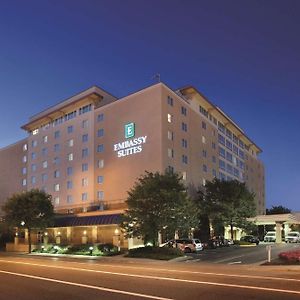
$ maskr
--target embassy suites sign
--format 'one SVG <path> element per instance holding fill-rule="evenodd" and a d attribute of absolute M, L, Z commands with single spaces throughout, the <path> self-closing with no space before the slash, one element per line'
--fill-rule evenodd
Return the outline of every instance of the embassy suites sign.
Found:
<path fill-rule="evenodd" d="M 127 140 L 114 144 L 114 151 L 117 152 L 117 156 L 120 157 L 124 157 L 130 155 L 131 155 L 142 152 L 143 148 L 143 146 L 146 142 L 147 140 L 147 136 L 145 136 L 135 137 L 135 123 L 129 123 L 124 126 L 125 139 Z"/>

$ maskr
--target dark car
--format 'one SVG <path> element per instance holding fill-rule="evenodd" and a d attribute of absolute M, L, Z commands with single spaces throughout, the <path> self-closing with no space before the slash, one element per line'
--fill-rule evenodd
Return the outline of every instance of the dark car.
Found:
<path fill-rule="evenodd" d="M 257 246 L 259 243 L 259 238 L 255 236 L 251 235 L 247 235 L 242 237 L 241 237 L 240 241 L 243 241 L 251 243 L 255 243 Z"/>

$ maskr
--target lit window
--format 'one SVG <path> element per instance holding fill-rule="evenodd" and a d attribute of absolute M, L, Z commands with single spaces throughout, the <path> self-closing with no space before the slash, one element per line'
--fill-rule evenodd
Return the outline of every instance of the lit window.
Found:
<path fill-rule="evenodd" d="M 73 153 L 69 153 L 68 156 L 68 161 L 73 161 Z"/>
<path fill-rule="evenodd" d="M 184 171 L 182 173 L 182 178 L 183 180 L 187 180 L 187 173 L 188 172 Z"/>
<path fill-rule="evenodd" d="M 26 186 L 27 185 L 27 181 L 28 180 L 24 179 L 22 181 L 22 186 Z"/>
<path fill-rule="evenodd" d="M 104 160 L 102 159 L 100 160 L 98 160 L 97 164 L 98 168 L 103 168 L 104 166 Z"/>
<path fill-rule="evenodd" d="M 27 151 L 28 147 L 27 149 L 27 144 L 24 144 L 23 147 L 23 151 Z"/>
<path fill-rule="evenodd" d="M 202 136 L 202 143 L 205 144 L 206 143 L 206 139 L 205 136 Z"/>
<path fill-rule="evenodd" d="M 74 143 L 74 141 L 75 140 L 72 139 L 68 140 L 68 145 L 69 147 L 73 147 Z"/>
<path fill-rule="evenodd" d="M 36 129 L 32 131 L 32 135 L 34 135 L 38 134 L 39 130 L 40 129 Z"/>
<path fill-rule="evenodd" d="M 43 136 L 43 143 L 47 143 L 48 141 L 48 136 Z"/>
<path fill-rule="evenodd" d="M 60 199 L 57 195 L 55 198 L 54 196 L 54 205 L 59 205 Z"/>
<path fill-rule="evenodd" d="M 42 167 L 45 168 L 47 168 L 48 164 L 47 161 L 43 161 L 42 163 Z"/>
<path fill-rule="evenodd" d="M 25 164 L 27 161 L 27 156 L 23 156 L 22 160 Z"/>
<path fill-rule="evenodd" d="M 170 148 L 168 148 L 168 156 L 169 158 L 173 158 L 174 156 L 174 150 Z"/>
<path fill-rule="evenodd" d="M 206 184 L 206 179 L 204 177 L 202 180 L 202 185 L 205 186 Z"/>
<path fill-rule="evenodd" d="M 88 185 L 88 178 L 82 178 L 82 185 L 83 187 L 87 187 Z"/>
<path fill-rule="evenodd" d="M 60 189 L 60 185 L 59 184 L 55 184 L 54 187 L 54 191 L 59 191 Z"/>
<path fill-rule="evenodd" d="M 172 115 L 168 113 L 167 115 L 167 119 L 170 124 L 172 121 Z"/>
<path fill-rule="evenodd" d="M 104 180 L 104 177 L 102 176 L 98 176 L 97 178 L 97 182 L 100 184 L 102 184 Z"/>

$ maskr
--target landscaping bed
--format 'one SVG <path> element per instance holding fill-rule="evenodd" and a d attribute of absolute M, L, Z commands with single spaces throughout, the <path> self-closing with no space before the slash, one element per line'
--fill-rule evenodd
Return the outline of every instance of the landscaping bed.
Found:
<path fill-rule="evenodd" d="M 142 247 L 129 250 L 127 255 L 126 256 L 126 257 L 137 258 L 145 258 L 161 260 L 168 260 L 183 256 L 184 256 L 184 253 L 180 250 L 175 248 L 163 247 L 159 247 L 145 246 L 147 247 Z"/>
<path fill-rule="evenodd" d="M 267 262 L 262 265 L 299 265 L 300 267 L 300 249 L 298 249 L 296 250 L 281 252 L 278 256 L 278 258 L 273 260 L 269 263 Z"/>

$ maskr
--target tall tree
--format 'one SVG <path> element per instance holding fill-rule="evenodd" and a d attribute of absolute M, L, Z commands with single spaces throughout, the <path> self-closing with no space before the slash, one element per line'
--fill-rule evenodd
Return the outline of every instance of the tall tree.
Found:
<path fill-rule="evenodd" d="M 273 206 L 269 209 L 266 209 L 266 213 L 267 215 L 280 214 L 284 214 L 291 213 L 291 210 L 290 209 L 285 207 L 281 205 L 277 206 Z"/>
<path fill-rule="evenodd" d="M 126 232 L 127 236 L 136 237 L 142 237 L 145 243 L 151 242 L 156 246 L 158 242 L 158 232 L 162 231 L 166 229 L 173 233 L 177 230 L 185 232 L 192 227 L 197 227 L 198 223 L 197 214 L 197 207 L 193 201 L 188 197 L 186 189 L 179 175 L 167 172 L 165 174 L 147 172 L 139 178 L 132 189 L 128 193 L 127 203 L 128 207 L 124 216 L 122 226 Z"/>
<path fill-rule="evenodd" d="M 213 181 L 208 181 L 203 192 L 200 192 L 200 205 L 202 209 L 209 217 L 212 221 L 225 226 L 230 226 L 231 230 L 231 237 L 233 240 L 233 230 L 234 226 L 244 228 L 248 223 L 247 218 L 255 215 L 255 209 L 254 194 L 249 192 L 245 184 L 236 180 L 228 181 L 219 180 L 215 178 Z"/>
<path fill-rule="evenodd" d="M 31 253 L 31 235 L 32 229 L 40 229 L 45 228 L 51 224 L 52 219 L 54 215 L 53 206 L 51 200 L 51 195 L 47 194 L 43 191 L 35 189 L 25 192 L 15 194 L 10 198 L 7 201 L 4 205 L 3 208 L 5 215 L 5 221 L 12 226 L 18 227 L 22 226 L 28 230 L 28 235 L 29 253 Z"/>

